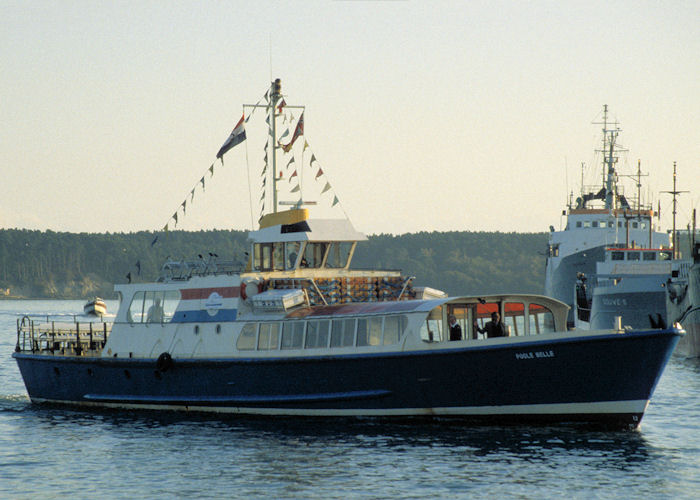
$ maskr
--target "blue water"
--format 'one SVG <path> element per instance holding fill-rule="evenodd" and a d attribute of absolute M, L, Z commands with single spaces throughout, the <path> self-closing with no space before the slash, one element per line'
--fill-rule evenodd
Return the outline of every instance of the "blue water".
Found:
<path fill-rule="evenodd" d="M 673 359 L 665 371 L 639 430 L 620 432 L 593 431 L 562 426 L 473 428 L 448 422 L 401 424 L 352 419 L 341 420 L 261 419 L 138 412 L 97 411 L 93 412 L 34 406 L 29 401 L 12 355 L 18 314 L 80 314 L 82 301 L 0 301 L 0 498 L 162 498 L 185 497 L 208 498 L 465 498 L 482 496 L 532 498 L 572 497 L 577 498 L 700 498 L 700 361 Z M 110 302 L 107 309 L 114 311 L 117 304 Z"/>

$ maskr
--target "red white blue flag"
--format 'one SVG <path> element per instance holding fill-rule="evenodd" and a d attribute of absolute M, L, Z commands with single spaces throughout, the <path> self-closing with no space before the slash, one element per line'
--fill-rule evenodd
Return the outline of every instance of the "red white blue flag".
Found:
<path fill-rule="evenodd" d="M 222 146 L 216 156 L 218 159 L 222 159 L 223 155 L 228 151 L 246 139 L 246 134 L 244 126 L 244 114 L 234 128 L 230 135 Z"/>

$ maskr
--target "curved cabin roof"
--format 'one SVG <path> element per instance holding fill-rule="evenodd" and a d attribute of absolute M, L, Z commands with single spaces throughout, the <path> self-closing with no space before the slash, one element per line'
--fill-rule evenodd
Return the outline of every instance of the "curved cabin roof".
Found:
<path fill-rule="evenodd" d="M 447 304 L 457 304 L 462 305 L 504 302 L 521 302 L 541 305 L 550 309 L 557 318 L 565 318 L 569 308 L 566 304 L 558 300 L 541 295 L 531 294 L 502 294 L 498 295 L 469 296 L 454 297 L 426 300 L 417 300 L 355 303 L 298 308 L 286 315 L 287 318 L 296 318 L 363 315 L 368 314 L 386 314 L 412 312 L 428 312 L 437 307 Z M 563 324 L 558 321 L 558 325 Z"/>

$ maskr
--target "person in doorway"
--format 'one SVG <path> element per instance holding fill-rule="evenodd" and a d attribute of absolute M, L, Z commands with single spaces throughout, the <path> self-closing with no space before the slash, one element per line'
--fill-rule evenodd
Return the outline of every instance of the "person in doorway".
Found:
<path fill-rule="evenodd" d="M 455 316 L 451 314 L 448 318 L 450 331 L 450 341 L 462 340 L 462 331 L 460 325 L 458 324 Z"/>
<path fill-rule="evenodd" d="M 501 320 L 500 314 L 496 311 L 491 314 L 491 320 L 485 324 L 483 329 L 479 327 L 475 321 L 474 326 L 475 330 L 481 333 L 486 333 L 487 338 L 500 337 L 507 337 L 508 335 L 507 329 L 505 325 Z"/>

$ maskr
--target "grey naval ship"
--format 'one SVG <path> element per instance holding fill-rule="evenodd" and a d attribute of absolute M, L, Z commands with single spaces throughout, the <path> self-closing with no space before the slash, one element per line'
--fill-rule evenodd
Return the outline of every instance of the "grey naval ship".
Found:
<path fill-rule="evenodd" d="M 638 164 L 636 179 L 636 193 L 630 198 L 626 197 L 617 170 L 619 154 L 624 150 L 617 140 L 621 130 L 616 122 L 611 121 L 605 104 L 602 117 L 603 132 L 602 149 L 597 151 L 602 154 L 602 166 L 601 185 L 585 186 L 582 179 L 580 195 L 574 201 L 571 195 L 565 212 L 566 224 L 563 230 L 557 231 L 550 225 L 545 274 L 545 295 L 561 300 L 570 306 L 566 323 L 571 327 L 594 329 L 628 326 L 635 328 L 663 327 L 666 323 L 665 283 L 671 274 L 673 261 L 667 233 L 661 231 L 654 219 L 655 213 L 651 205 L 643 204 L 641 198 L 641 168 Z"/>

